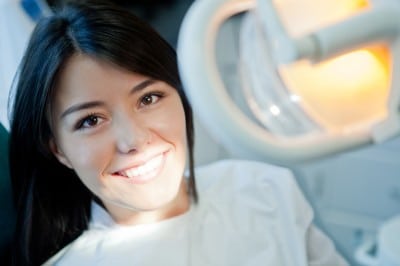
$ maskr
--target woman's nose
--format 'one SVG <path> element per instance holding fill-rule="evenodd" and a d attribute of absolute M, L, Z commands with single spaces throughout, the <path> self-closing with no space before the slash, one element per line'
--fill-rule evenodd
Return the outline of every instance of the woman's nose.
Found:
<path fill-rule="evenodd" d="M 130 118 L 131 119 L 120 119 L 118 123 L 114 125 L 116 129 L 116 143 L 118 151 L 122 153 L 129 153 L 142 150 L 145 146 L 151 142 L 151 132 L 145 123 L 138 121 L 138 119 L 134 119 Z"/>

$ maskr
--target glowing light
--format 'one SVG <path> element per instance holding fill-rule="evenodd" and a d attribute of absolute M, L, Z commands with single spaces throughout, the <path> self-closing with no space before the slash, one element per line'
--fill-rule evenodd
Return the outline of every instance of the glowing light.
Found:
<path fill-rule="evenodd" d="M 293 102 L 297 102 L 301 101 L 301 97 L 300 96 L 295 94 L 291 94 L 290 96 L 290 100 Z"/>
<path fill-rule="evenodd" d="M 297 94 L 301 96 L 305 109 L 313 116 L 322 123 L 332 126 L 344 126 L 348 124 L 357 124 L 368 120 L 373 121 L 383 118 L 386 114 L 386 102 L 388 97 L 390 85 L 389 62 L 389 54 L 382 49 L 379 53 L 378 49 L 374 49 L 355 51 L 317 65 L 313 65 L 307 61 L 302 61 L 280 69 L 280 73 L 288 88 Z"/>
<path fill-rule="evenodd" d="M 307 61 L 301 61 L 279 68 L 280 74 L 287 87 L 292 93 L 301 97 L 301 103 L 305 110 L 316 120 L 320 123 L 330 127 L 343 127 L 349 125 L 363 123 L 367 121 L 371 123 L 383 118 L 386 114 L 386 103 L 388 98 L 390 86 L 390 71 L 391 65 L 389 48 L 383 45 L 374 45 L 361 50 L 351 51 L 336 58 L 314 65 Z M 294 37 L 301 36 L 330 24 L 336 23 L 369 7 L 368 0 L 326 0 L 322 1 L 306 0 L 274 0 L 276 6 L 287 31 Z"/>
<path fill-rule="evenodd" d="M 293 36 L 303 35 L 322 27 L 339 22 L 343 19 L 352 15 L 366 8 L 368 8 L 369 4 L 367 0 L 309 0 L 273 0 L 282 21 L 285 26 L 287 31 Z"/>
<path fill-rule="evenodd" d="M 270 112 L 275 116 L 278 116 L 281 112 L 280 108 L 278 106 L 274 105 L 273 105 L 269 108 Z"/>

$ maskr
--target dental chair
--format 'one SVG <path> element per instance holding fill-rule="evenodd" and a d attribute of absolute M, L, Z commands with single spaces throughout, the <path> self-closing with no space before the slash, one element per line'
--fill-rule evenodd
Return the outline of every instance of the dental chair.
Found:
<path fill-rule="evenodd" d="M 15 215 L 12 200 L 12 196 L 11 187 L 8 164 L 8 133 L 2 124 L 0 122 L 0 265 L 7 265 L 5 262 L 9 252 L 9 245 L 11 240 L 11 236 L 14 229 Z"/>

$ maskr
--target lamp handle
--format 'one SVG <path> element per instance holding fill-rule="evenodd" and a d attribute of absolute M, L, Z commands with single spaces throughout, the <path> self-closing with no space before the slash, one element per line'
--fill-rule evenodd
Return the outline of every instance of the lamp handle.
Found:
<path fill-rule="evenodd" d="M 255 10 L 262 24 L 265 34 L 273 40 L 271 48 L 274 50 L 274 56 L 278 63 L 286 64 L 301 59 L 308 59 L 312 61 L 321 61 L 341 53 L 357 48 L 366 44 L 381 41 L 386 41 L 398 34 L 400 27 L 400 8 L 392 5 L 377 7 L 371 10 L 364 11 L 334 25 L 325 27 L 310 34 L 296 39 L 291 38 L 288 34 L 279 18 L 278 12 L 271 0 L 257 0 L 257 7 Z"/>
<path fill-rule="evenodd" d="M 309 35 L 300 38 L 295 41 L 297 49 L 297 58 L 292 59 L 297 60 L 303 58 L 311 59 L 313 61 L 320 61 L 347 51 L 353 50 L 370 43 L 383 42 L 389 41 L 398 35 L 400 28 L 400 8 L 384 7 L 378 7 L 376 9 L 365 11 L 348 19 L 331 26 L 324 28 Z"/>

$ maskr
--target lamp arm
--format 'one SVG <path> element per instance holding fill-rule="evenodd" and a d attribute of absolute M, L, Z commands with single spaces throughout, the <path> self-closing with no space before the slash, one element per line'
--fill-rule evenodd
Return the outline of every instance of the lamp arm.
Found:
<path fill-rule="evenodd" d="M 334 25 L 323 28 L 308 35 L 295 39 L 291 38 L 288 34 L 279 18 L 278 12 L 271 0 L 257 0 L 257 5 L 256 12 L 266 35 L 271 41 L 271 47 L 274 51 L 275 59 L 279 65 L 281 63 L 285 64 L 302 59 L 308 59 L 314 62 L 321 61 L 334 56 L 374 42 L 383 41 L 387 41 L 398 33 L 400 28 L 400 8 L 393 5 L 379 7 L 360 13 Z"/>
<path fill-rule="evenodd" d="M 321 61 L 334 56 L 372 43 L 389 41 L 394 38 L 399 33 L 400 27 L 400 8 L 396 8 L 392 7 L 382 7 L 363 12 L 337 24 L 327 27 L 308 35 L 295 40 L 295 44 L 297 52 L 296 58 L 292 60 L 305 59 L 309 59 L 312 61 Z"/>

